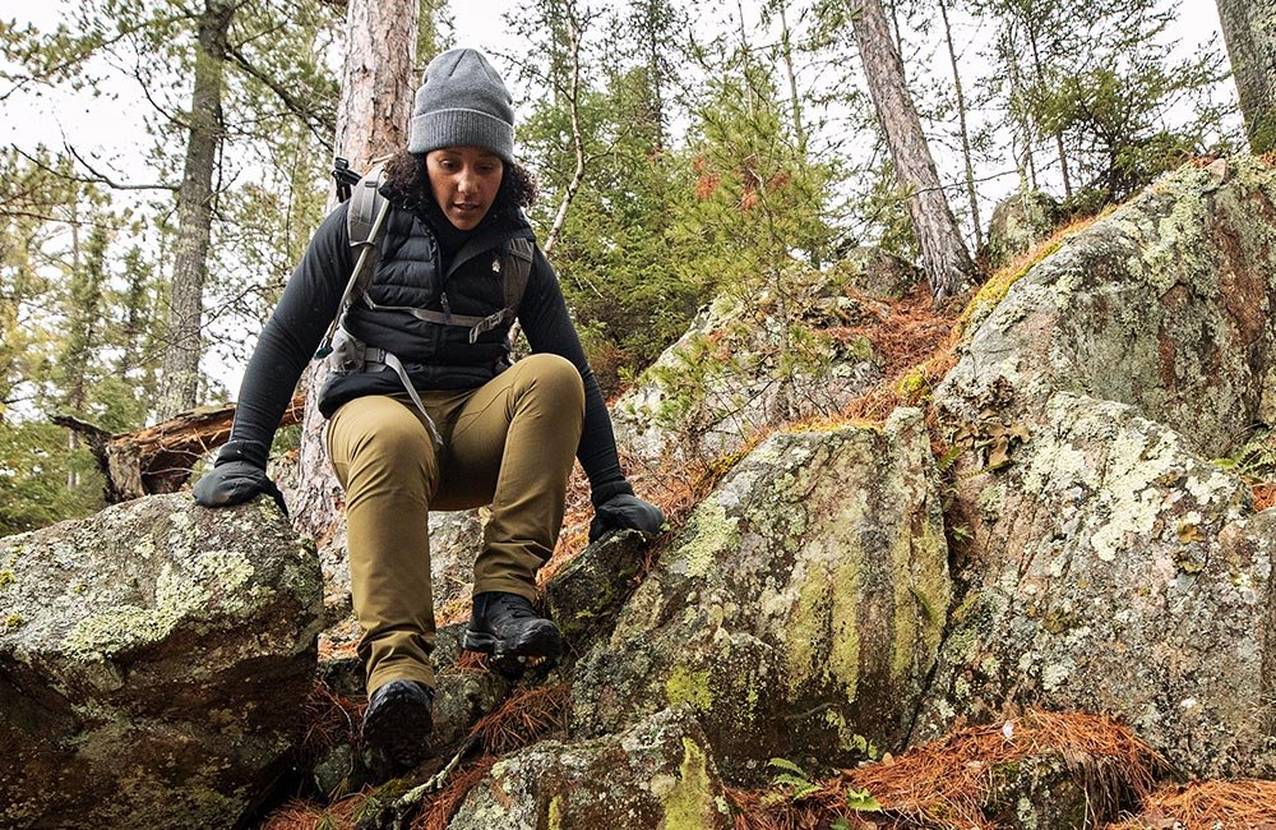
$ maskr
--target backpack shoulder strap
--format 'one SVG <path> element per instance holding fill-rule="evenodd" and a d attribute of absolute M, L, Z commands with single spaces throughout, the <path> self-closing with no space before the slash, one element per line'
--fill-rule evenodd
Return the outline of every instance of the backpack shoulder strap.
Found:
<path fill-rule="evenodd" d="M 516 237 L 508 241 L 502 251 L 502 269 L 505 285 L 505 304 L 508 318 L 511 322 L 516 317 L 530 277 L 535 247 L 535 242 L 532 238 Z"/>
<path fill-rule="evenodd" d="M 351 303 L 363 295 L 380 258 L 379 238 L 391 208 L 390 202 L 379 193 L 383 169 L 379 164 L 362 177 L 352 190 L 347 212 L 346 222 L 350 246 L 359 250 L 359 254 L 338 306 L 337 312 L 315 356 L 321 359 L 331 352 L 333 335 L 342 323 Z"/>
<path fill-rule="evenodd" d="M 379 192 L 383 168 L 379 165 L 363 176 L 352 190 L 347 216 L 347 227 L 351 248 L 374 242 L 380 230 L 377 220 L 379 214 L 389 203 Z"/>

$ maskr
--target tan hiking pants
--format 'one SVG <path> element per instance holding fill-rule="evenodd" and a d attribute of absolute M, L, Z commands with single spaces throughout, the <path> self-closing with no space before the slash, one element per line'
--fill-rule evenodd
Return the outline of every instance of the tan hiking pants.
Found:
<path fill-rule="evenodd" d="M 456 510 L 491 504 L 491 514 L 476 561 L 474 592 L 503 590 L 536 600 L 535 571 L 553 552 L 563 519 L 566 486 L 580 439 L 584 414 L 583 380 L 572 362 L 553 354 L 536 354 L 519 361 L 483 386 L 474 389 L 426 391 L 420 395 L 444 442 L 437 452 L 421 415 L 406 397 L 364 396 L 345 403 L 332 416 L 325 434 L 329 457 L 345 495 L 354 612 L 363 631 L 357 652 L 365 664 L 368 695 L 389 680 L 407 678 L 434 686 L 430 658 L 435 634 L 427 522 L 428 510 Z"/>

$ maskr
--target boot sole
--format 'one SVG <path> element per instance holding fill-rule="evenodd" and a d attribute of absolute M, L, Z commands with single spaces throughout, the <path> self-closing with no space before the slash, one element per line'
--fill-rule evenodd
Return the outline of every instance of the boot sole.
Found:
<path fill-rule="evenodd" d="M 391 691 L 375 710 L 364 721 L 362 731 L 364 744 L 380 752 L 398 772 L 413 768 L 430 753 L 429 741 L 433 728 L 431 707 L 422 705 L 420 699 L 405 689 Z"/>
<path fill-rule="evenodd" d="M 465 629 L 462 645 L 463 649 L 497 656 L 516 656 L 543 657 L 554 660 L 561 656 L 563 645 L 561 635 L 554 625 L 539 627 L 512 641 L 500 639 L 491 634 Z"/>

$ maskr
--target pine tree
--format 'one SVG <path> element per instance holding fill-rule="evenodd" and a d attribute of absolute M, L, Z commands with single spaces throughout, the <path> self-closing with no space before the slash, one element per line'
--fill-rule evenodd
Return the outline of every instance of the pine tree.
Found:
<path fill-rule="evenodd" d="M 937 174 L 913 101 L 904 81 L 902 63 L 893 43 L 880 0 L 858 0 L 853 5 L 853 26 L 869 88 L 901 183 L 908 191 L 910 211 L 921 252 L 923 266 L 936 299 L 942 299 L 960 291 L 974 276 L 974 267 L 963 242 Z"/>

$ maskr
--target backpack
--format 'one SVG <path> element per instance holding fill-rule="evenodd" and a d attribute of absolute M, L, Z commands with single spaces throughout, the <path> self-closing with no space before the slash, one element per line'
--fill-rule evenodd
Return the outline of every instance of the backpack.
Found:
<path fill-rule="evenodd" d="M 315 355 L 315 359 L 326 359 L 333 372 L 394 371 L 422 415 L 436 444 L 442 443 L 434 423 L 426 411 L 401 362 L 395 355 L 381 348 L 369 346 L 351 335 L 344 327 L 345 317 L 352 303 L 362 301 L 368 308 L 404 312 L 431 323 L 469 328 L 469 343 L 474 343 L 479 335 L 515 318 L 528 283 L 533 259 L 534 241 L 528 233 L 506 231 L 485 235 L 470 241 L 454 258 L 454 267 L 442 276 L 441 299 L 444 311 L 405 306 L 379 305 L 372 300 L 367 289 L 380 258 L 379 238 L 392 205 L 380 192 L 384 168 L 374 160 L 374 169 L 362 176 L 351 170 L 346 159 L 338 157 L 333 171 L 339 198 L 348 202 L 347 229 L 351 247 L 359 249 L 359 255 L 341 298 L 336 315 Z M 455 266 L 464 261 L 467 250 L 489 247 L 494 243 L 499 244 L 500 256 L 497 264 L 504 286 L 505 306 L 487 317 L 453 314 L 449 309 L 446 293 L 446 282 Z"/>

